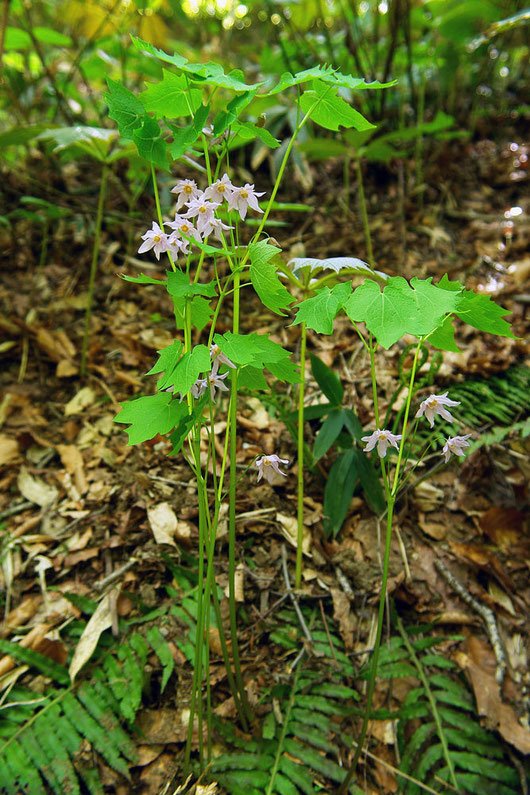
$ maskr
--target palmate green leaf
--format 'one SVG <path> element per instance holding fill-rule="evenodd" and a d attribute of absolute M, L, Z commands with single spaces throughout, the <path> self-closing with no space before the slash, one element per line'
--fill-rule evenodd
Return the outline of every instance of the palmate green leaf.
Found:
<path fill-rule="evenodd" d="M 298 305 L 296 318 L 291 325 L 295 325 L 302 322 L 306 323 L 307 327 L 319 333 L 329 334 L 333 333 L 333 321 L 337 314 L 344 305 L 351 291 L 351 283 L 336 284 L 333 288 L 325 287 L 318 290 L 316 295 L 303 301 Z"/>
<path fill-rule="evenodd" d="M 193 124 L 182 128 L 172 124 L 168 124 L 173 134 L 173 142 L 168 145 L 168 149 L 172 158 L 175 160 L 181 157 L 188 148 L 198 139 L 207 120 L 211 106 L 200 104 L 194 115 Z"/>
<path fill-rule="evenodd" d="M 154 395 L 141 397 L 126 403 L 120 404 L 123 410 L 114 418 L 114 422 L 125 423 L 130 423 L 130 427 L 125 430 L 129 437 L 128 445 L 137 444 L 151 439 L 158 434 L 166 434 L 176 426 L 187 411 L 186 405 L 172 399 L 172 395 L 167 392 L 160 392 Z"/>
<path fill-rule="evenodd" d="M 191 352 L 187 352 L 182 356 L 174 369 L 168 376 L 163 378 L 164 388 L 172 386 L 175 393 L 180 392 L 185 395 L 197 380 L 200 374 L 211 369 L 210 351 L 206 345 L 196 345 Z M 179 414 L 179 421 L 184 416 L 185 412 Z M 185 403 L 181 404 L 185 409 Z"/>
<path fill-rule="evenodd" d="M 138 98 L 128 89 L 118 81 L 107 78 L 108 92 L 104 94 L 104 99 L 109 109 L 109 117 L 117 122 L 120 134 L 124 138 L 132 140 L 134 130 L 141 126 L 141 119 L 145 114 L 144 107 Z"/>
<path fill-rule="evenodd" d="M 162 136 L 158 121 L 146 115 L 140 118 L 140 125 L 132 131 L 132 138 L 137 147 L 139 155 L 149 162 L 163 169 L 168 170 L 167 149 L 167 145 Z"/>
<path fill-rule="evenodd" d="M 217 292 L 215 282 L 212 281 L 205 284 L 197 282 L 190 282 L 189 276 L 179 270 L 175 272 L 168 272 L 167 277 L 167 290 L 170 295 L 179 298 L 190 298 L 194 296 L 199 295 L 211 298 L 215 296 Z"/>
<path fill-rule="evenodd" d="M 459 296 L 455 312 L 461 320 L 475 328 L 496 335 L 516 339 L 507 321 L 503 319 L 503 315 L 512 314 L 510 311 L 492 301 L 490 296 L 479 294 L 467 290 Z"/>
<path fill-rule="evenodd" d="M 190 308 L 190 313 L 191 325 L 201 331 L 210 322 L 213 312 L 209 302 L 204 298 L 200 296 L 195 296 L 190 302 L 186 299 L 178 298 L 174 298 L 174 303 L 175 307 L 180 313 L 175 315 L 177 329 L 183 329 L 186 305 L 189 304 Z"/>
<path fill-rule="evenodd" d="M 306 70 L 298 72 L 294 76 L 291 72 L 286 72 L 282 74 L 277 84 L 263 96 L 271 96 L 299 84 L 317 79 L 321 79 L 327 76 L 334 74 L 335 70 L 330 66 L 325 65 L 323 66 L 318 65 Z"/>
<path fill-rule="evenodd" d="M 389 81 L 391 82 L 382 83 L 376 80 L 367 82 L 364 78 L 354 77 L 351 75 L 347 75 L 335 70 L 320 77 L 320 79 L 327 83 L 342 87 L 347 87 L 353 90 L 380 89 L 391 87 L 397 84 L 397 80 Z"/>
<path fill-rule="evenodd" d="M 249 253 L 251 262 L 250 269 L 250 277 L 252 284 L 263 304 L 273 311 L 283 316 L 286 314 L 281 310 L 293 302 L 293 298 L 278 277 L 276 267 L 270 260 L 282 250 L 270 244 L 266 241 L 260 241 L 249 245 Z"/>
<path fill-rule="evenodd" d="M 191 63 L 185 58 L 176 53 L 170 55 L 137 37 L 130 36 L 134 46 L 140 51 L 148 52 L 160 60 L 173 65 L 189 75 L 190 79 L 204 84 L 228 88 L 236 92 L 242 92 L 253 89 L 257 89 L 263 83 L 257 83 L 252 86 L 246 84 L 242 81 L 243 73 L 239 70 L 234 70 L 226 75 L 221 65 L 215 62 L 201 63 Z"/>
<path fill-rule="evenodd" d="M 238 119 L 242 111 L 253 99 L 256 93 L 255 88 L 234 97 L 227 105 L 225 109 L 217 113 L 213 121 L 213 133 L 216 137 L 221 135 L 228 127 L 233 125 Z"/>
<path fill-rule="evenodd" d="M 208 401 L 209 395 L 207 392 L 201 399 L 196 402 L 191 414 L 186 414 L 181 420 L 169 438 L 173 446 L 169 456 L 174 456 L 179 453 L 186 438 L 201 416 Z"/>
<path fill-rule="evenodd" d="M 265 128 L 259 126 L 252 122 L 241 122 L 238 120 L 233 124 L 232 128 L 235 134 L 244 140 L 247 141 L 255 140 L 257 138 L 271 148 L 276 148 L 280 146 L 281 142 L 277 139 Z"/>
<path fill-rule="evenodd" d="M 139 284 L 157 284 L 166 285 L 166 280 L 155 279 L 146 275 L 142 273 L 138 276 L 131 276 L 124 274 L 120 274 L 121 278 L 126 281 Z"/>
<path fill-rule="evenodd" d="M 455 339 L 455 331 L 452 316 L 448 315 L 443 321 L 441 325 L 428 335 L 427 340 L 436 349 L 459 353 L 461 350 L 457 345 Z"/>
<path fill-rule="evenodd" d="M 142 103 L 146 111 L 155 113 L 156 117 L 174 119 L 183 116 L 193 115 L 195 109 L 202 103 L 202 91 L 195 89 L 190 89 L 188 82 L 183 74 L 179 75 L 163 68 L 163 79 L 156 83 L 148 84 L 146 90 L 140 93 L 138 98 Z"/>
<path fill-rule="evenodd" d="M 338 131 L 340 126 L 348 128 L 352 127 L 358 130 L 367 130 L 375 127 L 360 113 L 354 109 L 343 99 L 337 95 L 338 89 L 318 80 L 313 83 L 312 90 L 305 91 L 300 100 L 301 109 L 305 113 L 310 112 L 310 117 L 314 122 L 327 129 Z"/>
<path fill-rule="evenodd" d="M 458 295 L 439 288 L 431 284 L 431 278 L 424 280 L 413 278 L 410 284 L 402 277 L 394 277 L 389 279 L 383 290 L 372 280 L 367 280 L 355 290 L 343 307 L 352 321 L 364 321 L 369 331 L 373 333 L 377 340 L 384 348 L 388 348 L 406 333 L 421 336 L 427 335 L 442 324 L 445 315 L 455 311 Z"/>
<path fill-rule="evenodd" d="M 165 371 L 166 377 L 158 382 L 158 387 L 159 391 L 165 387 L 164 382 L 174 369 L 181 357 L 183 347 L 181 342 L 175 340 L 172 344 L 158 351 L 159 357 L 156 363 L 146 374 L 151 375 Z"/>

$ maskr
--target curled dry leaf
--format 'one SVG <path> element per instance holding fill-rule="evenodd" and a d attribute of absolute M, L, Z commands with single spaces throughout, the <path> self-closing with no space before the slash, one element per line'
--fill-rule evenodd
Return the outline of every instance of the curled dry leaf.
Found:
<path fill-rule="evenodd" d="M 25 467 L 21 467 L 17 480 L 18 487 L 22 495 L 28 500 L 44 508 L 51 506 L 58 499 L 58 491 L 55 487 L 48 484 L 42 479 L 31 475 Z"/>
<path fill-rule="evenodd" d="M 81 413 L 86 408 L 92 405 L 96 399 L 96 393 L 89 387 L 84 387 L 65 405 L 64 410 L 65 416 L 69 416 Z"/>
<path fill-rule="evenodd" d="M 177 528 L 178 522 L 177 518 L 172 508 L 167 502 L 163 502 L 149 508 L 147 512 L 149 523 L 155 539 L 158 544 L 169 544 L 175 547 L 177 546 L 174 539 Z"/>
<path fill-rule="evenodd" d="M 285 515 L 281 513 L 276 513 L 276 520 L 280 523 L 282 533 L 288 542 L 295 548 L 297 547 L 297 540 L 298 524 L 296 518 Z M 302 550 L 304 554 L 310 557 L 312 556 L 311 549 L 311 535 L 308 529 L 304 525 L 303 533 Z"/>
<path fill-rule="evenodd" d="M 99 638 L 104 631 L 112 626 L 112 612 L 111 608 L 112 600 L 112 596 L 117 594 L 116 589 L 105 595 L 94 612 L 86 626 L 80 638 L 71 661 L 69 669 L 69 673 L 72 681 L 73 682 L 77 674 L 83 666 L 90 658 L 96 648 Z"/>

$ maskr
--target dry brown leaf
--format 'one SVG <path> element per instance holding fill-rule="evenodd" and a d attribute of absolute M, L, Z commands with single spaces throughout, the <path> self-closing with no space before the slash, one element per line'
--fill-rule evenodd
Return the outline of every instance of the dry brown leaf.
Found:
<path fill-rule="evenodd" d="M 276 513 L 276 520 L 280 523 L 281 527 L 282 533 L 289 543 L 295 548 L 297 548 L 297 543 L 298 523 L 296 518 L 280 513 Z M 311 548 L 311 535 L 308 529 L 304 525 L 303 532 L 302 550 L 305 555 L 312 557 Z"/>
<path fill-rule="evenodd" d="M 23 465 L 20 470 L 17 480 L 18 487 L 22 495 L 28 500 L 44 508 L 50 507 L 57 499 L 59 492 L 55 487 L 48 484 L 42 479 L 31 475 Z"/>
<path fill-rule="evenodd" d="M 26 625 L 35 614 L 42 600 L 42 595 L 35 596 L 33 595 L 25 598 L 23 602 L 15 608 L 9 612 L 5 621 L 5 625 L 0 630 L 0 636 L 5 637 L 13 630 L 23 625 Z"/>
<path fill-rule="evenodd" d="M 354 646 L 354 635 L 356 627 L 356 620 L 352 613 L 351 608 L 350 600 L 342 590 L 337 588 L 331 588 L 331 592 L 334 610 L 333 617 L 339 624 L 340 633 L 346 649 L 351 650 Z"/>
<path fill-rule="evenodd" d="M 39 624 L 30 631 L 19 643 L 20 646 L 28 649 L 35 650 L 42 642 L 46 635 L 52 628 L 52 624 Z M 0 677 L 15 667 L 15 662 L 11 656 L 7 655 L 0 659 Z"/>
<path fill-rule="evenodd" d="M 168 544 L 177 547 L 174 538 L 178 524 L 177 518 L 172 508 L 167 502 L 164 502 L 148 508 L 147 512 L 148 520 L 156 542 L 159 544 Z"/>
<path fill-rule="evenodd" d="M 523 533 L 526 519 L 524 514 L 514 509 L 502 506 L 493 506 L 480 517 L 479 524 L 481 529 L 490 539 L 495 544 L 502 550 L 507 551 L 518 543 Z"/>
<path fill-rule="evenodd" d="M 5 434 L 0 434 L 0 466 L 12 463 L 19 458 L 19 447 L 16 439 Z"/>
<path fill-rule="evenodd" d="M 72 682 L 73 682 L 77 674 L 83 666 L 91 657 L 96 647 L 102 632 L 112 626 L 112 615 L 111 604 L 113 596 L 117 596 L 117 590 L 115 589 L 104 596 L 86 626 L 80 638 L 75 650 L 70 664 L 69 671 Z"/>
<path fill-rule="evenodd" d="M 74 445 L 65 445 L 59 444 L 56 449 L 59 453 L 62 462 L 69 474 L 73 475 L 76 488 L 80 495 L 87 492 L 88 486 L 84 470 L 84 462 L 81 454 L 78 448 Z"/>
<path fill-rule="evenodd" d="M 76 414 L 82 413 L 85 408 L 92 406 L 96 399 L 96 393 L 89 387 L 84 387 L 64 406 L 64 412 L 65 416 L 70 416 Z"/>

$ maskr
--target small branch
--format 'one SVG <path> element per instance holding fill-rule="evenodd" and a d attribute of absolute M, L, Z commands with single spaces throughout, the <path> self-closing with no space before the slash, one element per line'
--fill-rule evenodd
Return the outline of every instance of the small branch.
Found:
<path fill-rule="evenodd" d="M 441 560 L 435 560 L 434 565 L 437 570 L 447 582 L 470 607 L 482 617 L 497 661 L 496 678 L 497 682 L 500 688 L 503 683 L 506 671 L 506 659 L 493 611 L 489 608 L 481 603 L 467 591 L 447 568 Z"/>

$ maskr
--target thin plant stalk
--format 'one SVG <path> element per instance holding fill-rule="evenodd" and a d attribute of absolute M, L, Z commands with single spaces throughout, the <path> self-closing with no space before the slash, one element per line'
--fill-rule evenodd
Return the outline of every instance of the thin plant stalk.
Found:
<path fill-rule="evenodd" d="M 338 791 L 338 795 L 345 795 L 356 770 L 357 764 L 364 747 L 370 718 L 377 674 L 386 601 L 392 534 L 392 525 L 394 508 L 399 484 L 399 476 L 403 453 L 407 424 L 413 392 L 413 386 L 422 340 L 419 341 L 411 370 L 409 390 L 404 419 L 403 433 L 398 455 L 392 487 L 382 458 L 381 460 L 383 477 L 387 502 L 387 510 L 385 544 L 381 589 L 378 612 L 378 618 L 376 634 L 371 660 L 367 698 L 360 735 L 352 762 L 347 774 Z M 375 379 L 375 363 L 373 353 L 373 346 L 371 343 L 371 366 L 374 390 L 374 402 L 376 402 Z"/>
<path fill-rule="evenodd" d="M 297 446 L 298 468 L 297 509 L 297 545 L 296 554 L 295 587 L 299 589 L 301 585 L 304 521 L 303 523 L 304 513 L 304 410 L 305 376 L 306 349 L 307 337 L 306 323 L 302 321 L 301 326 L 300 367 L 300 377 L 298 397 L 298 421 Z"/>
<path fill-rule="evenodd" d="M 365 197 L 361 163 L 359 156 L 356 159 L 356 169 L 358 181 L 359 199 L 360 206 L 363 223 L 365 238 L 368 262 L 371 269 L 374 269 L 374 262 L 372 244 L 370 228 Z"/>
<path fill-rule="evenodd" d="M 92 309 L 93 295 L 98 262 L 99 258 L 100 238 L 107 183 L 109 171 L 109 166 L 104 163 L 102 171 L 96 219 L 91 266 L 89 280 L 87 305 L 85 313 L 85 324 L 82 345 L 80 373 L 83 378 L 86 371 L 86 362 Z"/>
<path fill-rule="evenodd" d="M 416 164 L 416 187 L 419 192 L 418 197 L 418 206 L 420 213 L 423 212 L 424 202 L 423 167 L 423 137 L 421 128 L 424 122 L 425 100 L 426 78 L 424 71 L 419 87 L 418 102 L 418 111 L 417 124 L 420 131 L 416 140 L 415 158 Z"/>
<path fill-rule="evenodd" d="M 237 622 L 235 592 L 236 544 L 236 495 L 237 473 L 236 466 L 237 444 L 237 369 L 231 372 L 230 432 L 229 500 L 228 544 L 229 550 L 228 572 L 229 588 L 229 609 L 230 633 L 232 644 L 232 655 L 235 677 L 243 708 L 248 721 L 252 723 L 253 715 L 246 694 L 242 676 L 237 638 Z M 234 289 L 233 296 L 233 334 L 239 334 L 239 307 L 240 273 L 237 269 L 233 274 Z"/>

